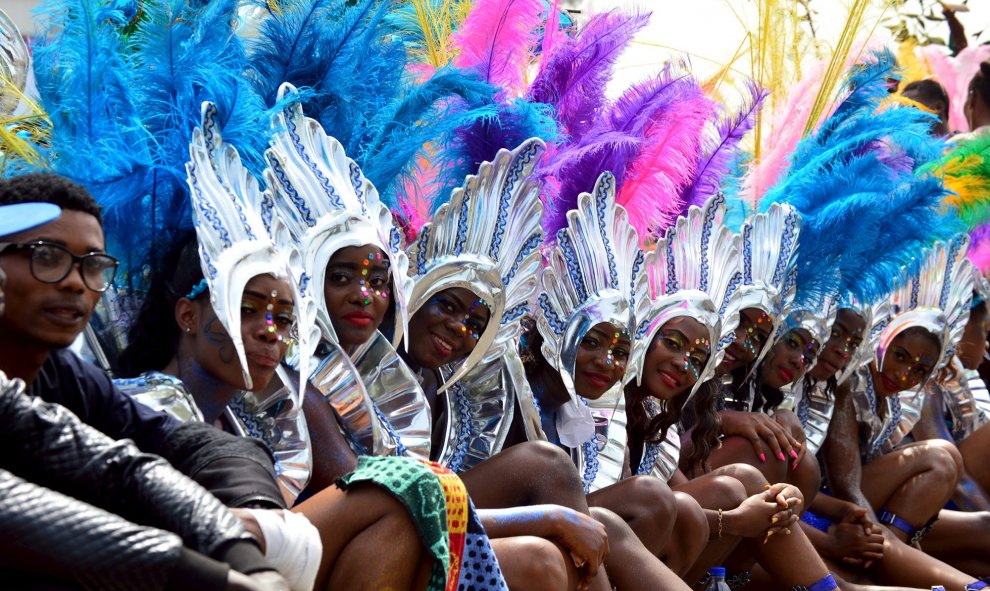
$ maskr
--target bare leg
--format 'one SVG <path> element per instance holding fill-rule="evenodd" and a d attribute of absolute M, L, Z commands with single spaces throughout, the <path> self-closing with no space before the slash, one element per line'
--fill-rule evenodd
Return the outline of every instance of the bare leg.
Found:
<path fill-rule="evenodd" d="M 294 509 L 307 517 L 320 532 L 323 549 L 323 556 L 315 585 L 315 589 L 342 588 L 358 590 L 405 589 L 424 589 L 429 579 L 432 558 L 422 545 L 416 528 L 403 505 L 388 493 L 372 485 L 360 484 L 350 487 L 346 494 L 335 486 L 325 489 Z M 382 552 L 381 548 L 388 548 L 390 552 Z"/>
<path fill-rule="evenodd" d="M 968 513 L 943 509 L 939 514 L 939 521 L 921 543 L 925 552 L 975 577 L 990 577 L 990 513 L 984 511 Z"/>
<path fill-rule="evenodd" d="M 592 509 L 592 516 L 607 527 L 610 551 L 605 563 L 609 580 L 621 591 L 649 590 L 680 591 L 689 591 L 689 587 L 671 571 L 641 543 L 639 539 L 622 518 L 608 510 L 596 507 Z"/>
<path fill-rule="evenodd" d="M 906 544 L 884 527 L 884 559 L 875 564 L 871 572 L 877 580 L 887 584 L 929 588 L 934 585 L 944 585 L 948 591 L 963 591 L 966 585 L 973 582 L 976 578 L 952 567 Z"/>
<path fill-rule="evenodd" d="M 460 476 L 477 508 L 494 509 L 527 506 L 542 504 L 556 504 L 588 514 L 588 505 L 578 473 L 569 455 L 557 446 L 546 442 L 526 442 L 506 449 Z"/>
<path fill-rule="evenodd" d="M 772 483 L 785 482 L 788 476 L 788 462 L 779 460 L 773 457 L 767 457 L 765 462 L 758 457 L 750 441 L 740 436 L 731 436 L 723 439 L 721 446 L 712 453 L 709 462 L 712 467 L 716 468 L 733 464 L 744 464 L 754 467 L 762 473 L 766 482 Z"/>
<path fill-rule="evenodd" d="M 748 497 L 742 483 L 730 476 L 719 474 L 709 474 L 678 486 L 676 490 L 689 494 L 703 507 L 710 510 L 732 510 Z M 711 566 L 722 565 L 724 561 L 739 543 L 739 538 L 727 536 L 718 537 L 717 532 L 710 532 L 710 539 L 700 556 L 688 570 L 685 579 L 693 584 L 701 578 Z"/>
<path fill-rule="evenodd" d="M 959 450 L 962 456 L 966 470 L 973 479 L 978 483 L 985 493 L 990 494 L 990 462 L 988 456 L 990 452 L 990 423 L 983 426 L 963 441 L 959 446 Z"/>
<path fill-rule="evenodd" d="M 624 480 L 588 495 L 588 504 L 593 507 L 602 507 L 610 510 L 625 520 L 650 552 L 657 556 L 667 544 L 673 530 L 677 512 L 677 505 L 672 492 L 669 487 L 658 479 L 650 476 L 635 476 Z"/>
<path fill-rule="evenodd" d="M 564 549 L 545 539 L 531 536 L 493 539 L 491 543 L 508 586 L 513 591 L 569 591 L 575 589 L 578 581 L 578 573 L 569 555 Z"/>
<path fill-rule="evenodd" d="M 673 533 L 660 555 L 661 560 L 673 571 L 680 576 L 686 575 L 688 570 L 695 564 L 709 543 L 710 531 L 708 521 L 702 508 L 693 497 L 683 492 L 674 492 L 677 505 L 677 516 Z"/>
<path fill-rule="evenodd" d="M 945 440 L 926 440 L 901 447 L 863 466 L 861 489 L 875 511 L 880 511 L 883 506 L 915 527 L 922 526 L 943 507 L 952 495 L 961 476 L 962 458 L 955 446 Z M 909 535 L 898 528 L 890 528 L 902 540 L 907 540 Z"/>

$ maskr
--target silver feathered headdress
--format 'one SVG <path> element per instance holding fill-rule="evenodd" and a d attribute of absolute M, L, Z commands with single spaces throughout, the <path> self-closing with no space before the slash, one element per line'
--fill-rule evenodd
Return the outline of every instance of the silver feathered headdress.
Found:
<path fill-rule="evenodd" d="M 202 106 L 201 126 L 194 130 L 190 148 L 190 160 L 186 166 L 188 184 L 190 189 L 202 268 L 209 288 L 212 306 L 235 346 L 247 389 L 252 388 L 241 330 L 241 300 L 246 284 L 255 276 L 267 274 L 287 280 L 291 287 L 297 322 L 299 366 L 301 385 L 306 382 L 309 356 L 314 346 L 311 315 L 314 303 L 305 295 L 305 283 L 294 276 L 290 259 L 298 256 L 286 229 L 280 220 L 262 213 L 271 210 L 271 196 L 261 191 L 254 176 L 242 166 L 237 150 L 222 141 L 216 118 L 216 106 L 205 101 Z M 271 225 L 267 228 L 262 217 L 270 219 Z"/>
<path fill-rule="evenodd" d="M 724 196 L 718 194 L 709 198 L 703 207 L 691 206 L 686 215 L 677 219 L 675 225 L 657 245 L 655 250 L 646 255 L 645 272 L 640 282 L 636 314 L 638 325 L 633 349 L 634 365 L 637 369 L 637 380 L 642 382 L 643 360 L 658 330 L 671 319 L 685 316 L 694 318 L 708 329 L 711 355 L 698 376 L 690 395 L 712 375 L 721 361 L 725 348 L 732 342 L 738 322 L 739 307 L 730 305 L 737 295 L 743 277 L 739 267 L 739 236 L 732 233 L 722 222 L 726 206 Z"/>
<path fill-rule="evenodd" d="M 739 296 L 733 303 L 735 313 L 747 308 L 759 309 L 770 317 L 772 324 L 771 336 L 760 352 L 754 365 L 759 365 L 777 337 L 795 293 L 796 259 L 798 238 L 800 233 L 800 216 L 792 206 L 774 202 L 766 212 L 749 216 L 741 228 L 740 253 L 740 263 L 742 274 L 742 285 Z"/>
<path fill-rule="evenodd" d="M 574 376 L 577 350 L 583 337 L 597 324 L 607 322 L 626 331 L 631 337 L 635 335 L 635 318 L 636 294 L 644 264 L 644 255 L 638 246 L 639 240 L 635 229 L 630 225 L 626 210 L 615 203 L 615 177 L 607 171 L 599 177 L 592 193 L 579 194 L 577 208 L 567 213 L 568 225 L 557 233 L 555 246 L 549 253 L 541 278 L 543 290 L 539 297 L 541 313 L 536 324 L 543 339 L 542 354 L 560 374 L 572 400 L 576 400 Z M 635 360 L 631 358 L 624 380 L 636 374 Z"/>
<path fill-rule="evenodd" d="M 342 146 L 335 138 L 327 136 L 318 121 L 304 116 L 300 103 L 294 101 L 273 118 L 273 135 L 265 155 L 268 165 L 264 175 L 275 202 L 277 211 L 301 250 L 301 267 L 312 281 L 312 296 L 316 304 L 317 322 L 325 338 L 336 341 L 336 335 L 327 310 L 323 288 L 326 270 L 332 256 L 343 247 L 373 245 L 381 249 L 388 258 L 393 285 L 393 296 L 398 320 L 395 329 L 396 339 L 401 338 L 407 326 L 407 304 L 412 286 L 407 276 L 408 259 L 401 249 L 401 231 L 393 225 L 390 210 L 380 200 L 378 192 L 354 161 L 347 157 Z M 298 93 L 291 84 L 283 83 L 279 90 L 279 102 L 291 100 Z"/>
<path fill-rule="evenodd" d="M 943 367 L 951 358 L 962 335 L 969 317 L 969 310 L 974 288 L 972 264 L 965 256 L 968 240 L 968 235 L 961 235 L 947 242 L 939 241 L 924 252 L 920 269 L 912 274 L 905 268 L 903 284 L 891 295 L 891 308 L 889 316 L 874 324 L 879 330 L 879 339 L 876 350 L 877 367 L 882 368 L 886 352 L 894 338 L 909 328 L 918 327 L 926 329 L 939 339 L 941 346 L 935 369 Z"/>
<path fill-rule="evenodd" d="M 529 303 L 536 289 L 536 279 L 540 258 L 542 205 L 538 197 L 541 184 L 531 175 L 545 148 L 543 141 L 532 137 L 513 150 L 499 150 L 492 162 L 482 163 L 477 174 L 468 176 L 462 186 L 454 190 L 449 202 L 441 206 L 428 224 L 424 225 L 409 250 L 413 288 L 409 303 L 409 314 L 413 316 L 435 293 L 452 288 L 466 288 L 490 305 L 490 318 L 474 349 L 440 388 L 441 393 L 483 360 L 495 358 L 521 331 L 520 319 L 529 311 Z"/>

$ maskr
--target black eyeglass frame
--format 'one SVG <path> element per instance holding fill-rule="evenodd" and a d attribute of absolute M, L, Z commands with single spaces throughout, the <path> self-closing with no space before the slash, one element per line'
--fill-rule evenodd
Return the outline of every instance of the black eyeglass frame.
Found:
<path fill-rule="evenodd" d="M 63 245 L 44 240 L 25 243 L 8 243 L 0 242 L 0 255 L 12 252 L 30 251 L 31 255 L 29 266 L 33 278 L 41 283 L 54 284 L 61 282 L 69 275 L 78 263 L 80 268 L 80 274 L 84 284 L 89 289 L 98 293 L 106 292 L 113 283 L 120 263 L 119 259 L 104 252 L 90 252 L 83 255 L 77 255 Z M 65 271 L 59 278 L 52 280 L 41 279 L 36 273 L 34 255 L 35 249 L 41 246 L 55 248 L 64 252 L 71 258 L 71 264 L 67 266 Z M 110 275 L 102 289 L 97 289 L 91 286 L 83 269 L 84 261 L 95 257 L 100 257 L 112 261 L 113 265 L 104 271 L 110 270 Z"/>

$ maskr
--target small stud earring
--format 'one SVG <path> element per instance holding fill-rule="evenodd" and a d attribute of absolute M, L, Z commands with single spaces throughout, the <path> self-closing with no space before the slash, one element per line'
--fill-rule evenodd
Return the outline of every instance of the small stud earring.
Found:
<path fill-rule="evenodd" d="M 186 333 L 190 333 L 191 332 L 191 328 L 189 327 L 185 327 L 185 331 Z"/>

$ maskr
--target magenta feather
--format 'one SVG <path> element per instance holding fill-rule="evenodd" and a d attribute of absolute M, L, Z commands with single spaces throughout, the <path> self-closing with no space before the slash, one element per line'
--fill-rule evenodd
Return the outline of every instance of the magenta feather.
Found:
<path fill-rule="evenodd" d="M 682 209 L 681 193 L 696 177 L 702 131 L 713 110 L 713 103 L 702 94 L 700 87 L 694 84 L 695 93 L 688 92 L 664 106 L 661 116 L 645 130 L 644 143 L 639 154 L 618 181 L 617 202 L 625 207 L 629 214 L 630 221 L 644 241 L 650 234 L 661 232 L 670 226 Z"/>
<path fill-rule="evenodd" d="M 547 9 L 546 21 L 544 25 L 543 37 L 540 49 L 540 53 L 543 59 L 553 54 L 557 47 L 562 43 L 566 41 L 567 34 L 561 26 L 559 0 L 552 0 Z"/>
<path fill-rule="evenodd" d="M 990 223 L 977 228 L 970 233 L 970 242 L 967 253 L 967 256 L 980 271 L 984 275 L 990 274 Z"/>
<path fill-rule="evenodd" d="M 519 95 L 525 88 L 525 75 L 532 50 L 536 47 L 545 9 L 542 0 L 478 0 L 453 36 L 454 44 L 459 51 L 453 64 L 460 69 L 476 73 L 481 79 L 502 89 L 511 98 Z"/>
<path fill-rule="evenodd" d="M 540 69 L 530 89 L 528 97 L 529 101 L 549 104 L 556 109 L 562 132 L 576 138 L 589 130 L 608 105 L 605 90 L 612 77 L 614 65 L 635 34 L 648 23 L 649 14 L 634 13 L 628 14 L 617 11 L 595 14 L 574 38 L 561 38 L 552 55 L 544 56 Z"/>
<path fill-rule="evenodd" d="M 757 114 L 768 94 L 766 90 L 750 80 L 746 86 L 750 96 L 741 109 L 733 117 L 727 117 L 721 109 L 718 117 L 714 124 L 702 138 L 701 160 L 693 181 L 682 193 L 682 208 L 680 214 L 685 214 L 691 205 L 701 206 L 707 198 L 720 190 L 722 179 L 729 171 L 736 158 L 740 140 L 752 129 Z"/>

